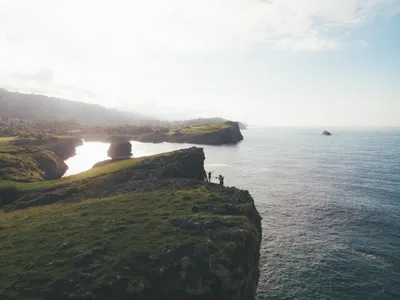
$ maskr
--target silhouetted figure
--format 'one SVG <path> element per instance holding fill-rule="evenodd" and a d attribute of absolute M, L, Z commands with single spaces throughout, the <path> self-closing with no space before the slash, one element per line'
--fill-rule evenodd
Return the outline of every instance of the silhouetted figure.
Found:
<path fill-rule="evenodd" d="M 203 180 L 207 182 L 208 180 L 206 171 L 204 169 L 203 174 Z"/>
<path fill-rule="evenodd" d="M 224 177 L 221 175 L 217 176 L 219 177 L 215 177 L 219 180 L 219 184 L 223 186 L 224 184 Z"/>
<path fill-rule="evenodd" d="M 211 178 L 212 174 L 214 171 L 214 170 L 210 172 L 208 172 L 208 178 L 209 182 L 211 182 Z"/>

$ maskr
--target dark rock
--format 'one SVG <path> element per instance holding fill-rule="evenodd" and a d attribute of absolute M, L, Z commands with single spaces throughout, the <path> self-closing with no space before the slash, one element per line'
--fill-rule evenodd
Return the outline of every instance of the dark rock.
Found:
<path fill-rule="evenodd" d="M 192 212 L 194 213 L 198 213 L 199 211 L 199 207 L 196 205 L 195 204 L 192 208 Z"/>
<path fill-rule="evenodd" d="M 204 222 L 203 223 L 203 228 L 206 229 L 211 229 L 220 228 L 225 226 L 225 223 L 221 220 L 209 220 Z"/>
<path fill-rule="evenodd" d="M 90 264 L 90 258 L 91 258 L 93 254 L 91 251 L 88 251 L 77 255 L 73 257 L 75 266 L 78 267 L 82 267 L 87 265 Z"/>
<path fill-rule="evenodd" d="M 73 138 L 71 139 L 59 140 L 54 142 L 54 145 L 49 148 L 51 150 L 56 153 L 59 158 L 64 161 L 71 157 L 73 157 L 76 153 L 76 147 L 83 145 L 82 139 L 78 138 Z"/>
<path fill-rule="evenodd" d="M 59 249 L 64 249 L 70 247 L 71 243 L 70 245 L 70 242 L 66 242 L 61 244 L 60 244 L 58 248 Z"/>
<path fill-rule="evenodd" d="M 192 233 L 193 234 L 197 234 L 201 232 L 202 232 L 202 227 L 200 223 L 196 223 L 191 221 L 186 218 L 176 218 L 171 221 L 174 226 L 179 226 L 181 229 L 186 230 Z"/>
<path fill-rule="evenodd" d="M 132 146 L 130 142 L 128 141 L 118 141 L 111 143 L 111 144 L 108 150 L 107 155 L 113 159 L 119 158 L 122 157 L 130 157 L 132 154 Z"/>
<path fill-rule="evenodd" d="M 105 231 L 109 233 L 112 232 L 121 232 L 125 230 L 126 230 L 126 226 L 122 225 L 115 225 L 117 226 L 112 226 L 106 229 Z"/>
<path fill-rule="evenodd" d="M 176 226 L 180 226 L 183 222 L 187 222 L 187 219 L 185 218 L 175 218 L 171 220 L 172 224 L 172 225 Z"/>
<path fill-rule="evenodd" d="M 324 130 L 322 134 L 323 135 L 327 136 L 331 136 L 332 134 L 329 132 L 325 130 Z"/>

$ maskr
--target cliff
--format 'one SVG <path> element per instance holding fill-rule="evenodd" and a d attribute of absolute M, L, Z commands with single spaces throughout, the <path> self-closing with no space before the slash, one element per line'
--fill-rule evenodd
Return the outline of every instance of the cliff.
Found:
<path fill-rule="evenodd" d="M 69 167 L 63 161 L 75 154 L 75 148 L 83 141 L 73 137 L 60 137 L 62 138 L 38 139 L 28 139 L 6 138 L 0 139 L 0 180 L 5 180 L 20 181 L 24 182 L 28 181 L 49 180 L 58 179 L 62 177 Z"/>
<path fill-rule="evenodd" d="M 173 134 L 170 134 L 171 139 L 168 141 L 172 142 L 185 143 L 201 144 L 212 145 L 235 144 L 243 140 L 243 136 L 240 130 L 238 122 L 225 121 L 227 122 L 211 124 L 199 126 L 194 126 L 187 128 L 176 129 Z M 175 134 L 178 132 L 182 134 Z"/>
<path fill-rule="evenodd" d="M 3 188 L 3 208 L 6 212 L 0 213 L 0 263 L 3 267 L 0 277 L 0 294 L 11 299 L 96 299 L 138 299 L 197 300 L 254 299 L 259 276 L 259 255 L 261 236 L 261 220 L 250 194 L 246 191 L 203 182 L 205 152 L 201 149 L 193 148 L 147 157 L 125 160 L 99 167 L 80 174 L 53 181 L 17 184 Z"/>
<path fill-rule="evenodd" d="M 205 124 L 205 125 L 182 126 L 162 127 L 158 128 L 144 127 L 122 126 L 115 128 L 108 128 L 105 132 L 87 133 L 84 134 L 84 140 L 97 140 L 110 142 L 131 140 L 149 143 L 159 143 L 163 142 L 178 143 L 185 143 L 209 145 L 213 145 L 236 144 L 244 139 L 241 133 L 238 122 L 225 121 L 227 122 Z"/>

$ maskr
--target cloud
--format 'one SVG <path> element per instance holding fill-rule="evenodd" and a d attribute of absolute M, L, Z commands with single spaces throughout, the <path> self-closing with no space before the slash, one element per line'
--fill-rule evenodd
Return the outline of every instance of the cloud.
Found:
<path fill-rule="evenodd" d="M 0 0 L 0 81 L 7 86 L 30 89 L 34 86 L 39 90 L 58 90 L 60 94 L 75 92 L 78 98 L 90 91 L 107 99 L 126 96 L 132 91 L 143 97 L 149 96 L 153 84 L 164 84 L 165 74 L 171 79 L 176 60 L 185 65 L 185 58 L 202 57 L 223 57 L 252 50 L 256 48 L 297 53 L 342 50 L 352 45 L 361 46 L 365 44 L 348 32 L 372 22 L 378 18 L 389 17 L 399 13 L 400 1 L 396 0 L 210 0 L 193 1 L 185 0 L 116 0 L 112 1 L 50 0 Z"/>
<path fill-rule="evenodd" d="M 399 10 L 400 5 L 398 0 L 332 0 L 328 1 L 314 0 L 206 0 L 198 1 L 176 0 L 165 1 L 161 0 L 135 1 L 124 0 L 108 1 L 84 1 L 40 0 L 32 2 L 27 0 L 11 1 L 0 0 L 1 32 L 12 42 L 27 45 L 28 41 L 37 44 L 36 50 L 54 50 L 63 45 L 62 54 L 71 58 L 75 55 L 89 54 L 118 56 L 135 55 L 151 52 L 168 51 L 179 54 L 197 51 L 214 51 L 231 47 L 251 46 L 252 43 L 263 43 L 275 44 L 281 49 L 294 49 L 303 51 L 330 50 L 337 49 L 341 41 L 341 31 L 353 26 L 361 26 L 382 15 L 390 15 Z"/>

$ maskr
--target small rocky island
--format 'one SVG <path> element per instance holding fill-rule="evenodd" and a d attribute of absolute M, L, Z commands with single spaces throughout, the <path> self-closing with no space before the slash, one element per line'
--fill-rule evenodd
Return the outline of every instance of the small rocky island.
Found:
<path fill-rule="evenodd" d="M 327 136 L 331 136 L 332 134 L 328 131 L 324 130 L 322 134 L 323 135 Z"/>
<path fill-rule="evenodd" d="M 259 267 L 261 234 L 261 218 L 248 191 L 222 186 L 204 181 L 204 150 L 196 147 L 147 157 L 121 160 L 82 173 L 56 180 L 48 180 L 42 164 L 48 157 L 58 163 L 63 162 L 57 153 L 60 140 L 53 144 L 45 143 L 40 145 L 12 144 L 11 140 L 1 139 L 0 144 L 0 162 L 7 171 L 2 173 L 0 184 L 0 266 L 0 295 L 6 299 L 87 300 L 157 299 L 178 300 L 254 300 L 260 273 Z M 210 141 L 221 141 L 219 137 L 214 140 L 210 135 Z"/>
<path fill-rule="evenodd" d="M 111 159 L 106 160 L 95 163 L 92 168 L 96 168 L 102 166 L 119 161 L 129 159 L 132 157 L 132 144 L 128 141 L 115 141 L 110 144 L 109 150 L 108 148 L 107 154 Z"/>

